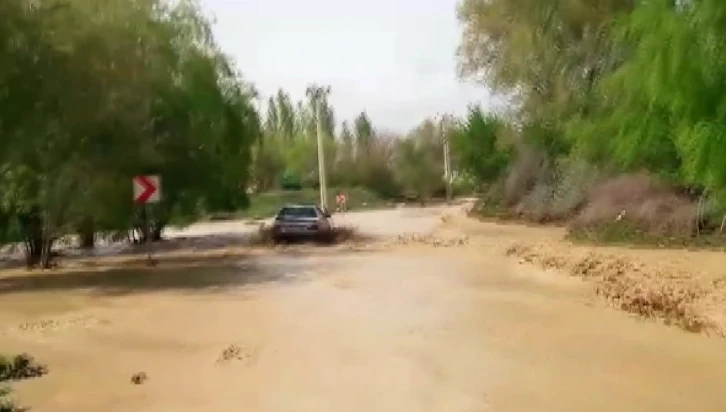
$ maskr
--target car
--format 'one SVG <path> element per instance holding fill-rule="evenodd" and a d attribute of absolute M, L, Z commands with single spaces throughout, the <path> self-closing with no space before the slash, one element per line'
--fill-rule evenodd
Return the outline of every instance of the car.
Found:
<path fill-rule="evenodd" d="M 328 242 L 333 240 L 333 226 L 331 218 L 331 214 L 314 205 L 288 205 L 281 208 L 275 216 L 272 226 L 272 239 L 276 244 L 283 241 L 302 240 L 315 240 L 323 242 Z"/>

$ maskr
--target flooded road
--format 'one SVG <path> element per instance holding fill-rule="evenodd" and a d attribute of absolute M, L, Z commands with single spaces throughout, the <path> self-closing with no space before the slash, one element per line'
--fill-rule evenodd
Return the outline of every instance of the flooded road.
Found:
<path fill-rule="evenodd" d="M 639 321 L 623 313 L 603 307 L 583 281 L 521 265 L 491 248 L 443 248 L 411 247 L 372 252 L 317 253 L 281 255 L 277 252 L 244 259 L 233 265 L 169 273 L 159 268 L 126 285 L 117 279 L 122 273 L 45 286 L 43 280 L 0 282 L 0 352 L 27 351 L 50 365 L 49 376 L 15 385 L 18 398 L 36 411 L 75 412 L 173 411 L 336 412 L 615 411 L 725 411 L 726 353 L 723 340 L 687 333 L 655 323 Z M 146 383 L 138 386 L 128 382 L 132 374 L 142 371 L 150 377 Z"/>

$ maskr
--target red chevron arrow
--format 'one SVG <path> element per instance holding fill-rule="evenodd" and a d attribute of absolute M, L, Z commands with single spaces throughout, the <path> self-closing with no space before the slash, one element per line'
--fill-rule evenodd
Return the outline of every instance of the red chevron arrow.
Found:
<path fill-rule="evenodd" d="M 134 186 L 134 202 L 138 204 L 143 204 L 147 203 L 152 196 L 156 193 L 158 189 L 154 182 L 151 180 L 151 176 L 137 176 L 133 178 Z"/>

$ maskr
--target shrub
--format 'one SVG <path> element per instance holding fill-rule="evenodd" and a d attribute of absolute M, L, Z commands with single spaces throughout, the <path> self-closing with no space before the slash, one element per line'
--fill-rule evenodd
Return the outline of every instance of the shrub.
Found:
<path fill-rule="evenodd" d="M 533 149 L 526 146 L 520 147 L 515 161 L 511 166 L 508 172 L 504 183 L 503 200 L 506 206 L 513 206 L 520 202 L 531 190 L 537 181 L 541 179 L 546 169 L 546 165 L 544 156 Z"/>
<path fill-rule="evenodd" d="M 597 168 L 581 160 L 562 158 L 552 165 L 546 162 L 527 168 L 522 165 L 513 170 L 505 187 L 505 192 L 509 202 L 520 198 L 514 209 L 515 215 L 525 219 L 537 222 L 564 221 L 574 216 L 585 205 L 591 186 L 600 179 L 600 173 Z M 513 177 L 515 173 L 520 173 L 519 177 Z"/>
<path fill-rule="evenodd" d="M 690 237 L 696 233 L 697 204 L 687 197 L 670 188 L 646 174 L 635 174 L 617 177 L 594 187 L 590 194 L 588 204 L 572 223 L 571 230 L 595 229 L 600 230 L 604 226 L 615 225 L 626 232 L 651 236 L 665 236 Z"/>
<path fill-rule="evenodd" d="M 8 357 L 0 355 L 0 382 L 10 380 L 17 380 L 26 379 L 43 376 L 47 373 L 47 367 L 36 362 L 33 357 L 27 354 L 21 354 L 13 357 Z"/>
<path fill-rule="evenodd" d="M 11 396 L 12 390 L 8 387 L 0 387 L 0 412 L 21 412 L 27 410 L 26 408 L 19 407 Z"/>

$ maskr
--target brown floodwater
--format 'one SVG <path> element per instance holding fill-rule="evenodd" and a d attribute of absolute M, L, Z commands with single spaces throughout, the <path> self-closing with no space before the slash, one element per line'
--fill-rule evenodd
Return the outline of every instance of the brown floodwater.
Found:
<path fill-rule="evenodd" d="M 159 268 L 149 273 L 54 274 L 0 279 L 0 352 L 29 351 L 52 369 L 48 376 L 15 384 L 17 398 L 36 412 L 117 412 L 140 411 L 354 412 L 597 411 L 726 411 L 726 343 L 722 340 L 684 332 L 609 309 L 592 297 L 591 286 L 577 280 L 523 266 L 486 250 L 411 248 L 378 252 L 283 256 L 269 255 L 241 260 L 238 265 L 184 271 Z M 130 376 L 143 370 L 149 378 L 143 385 L 131 385 Z"/>

